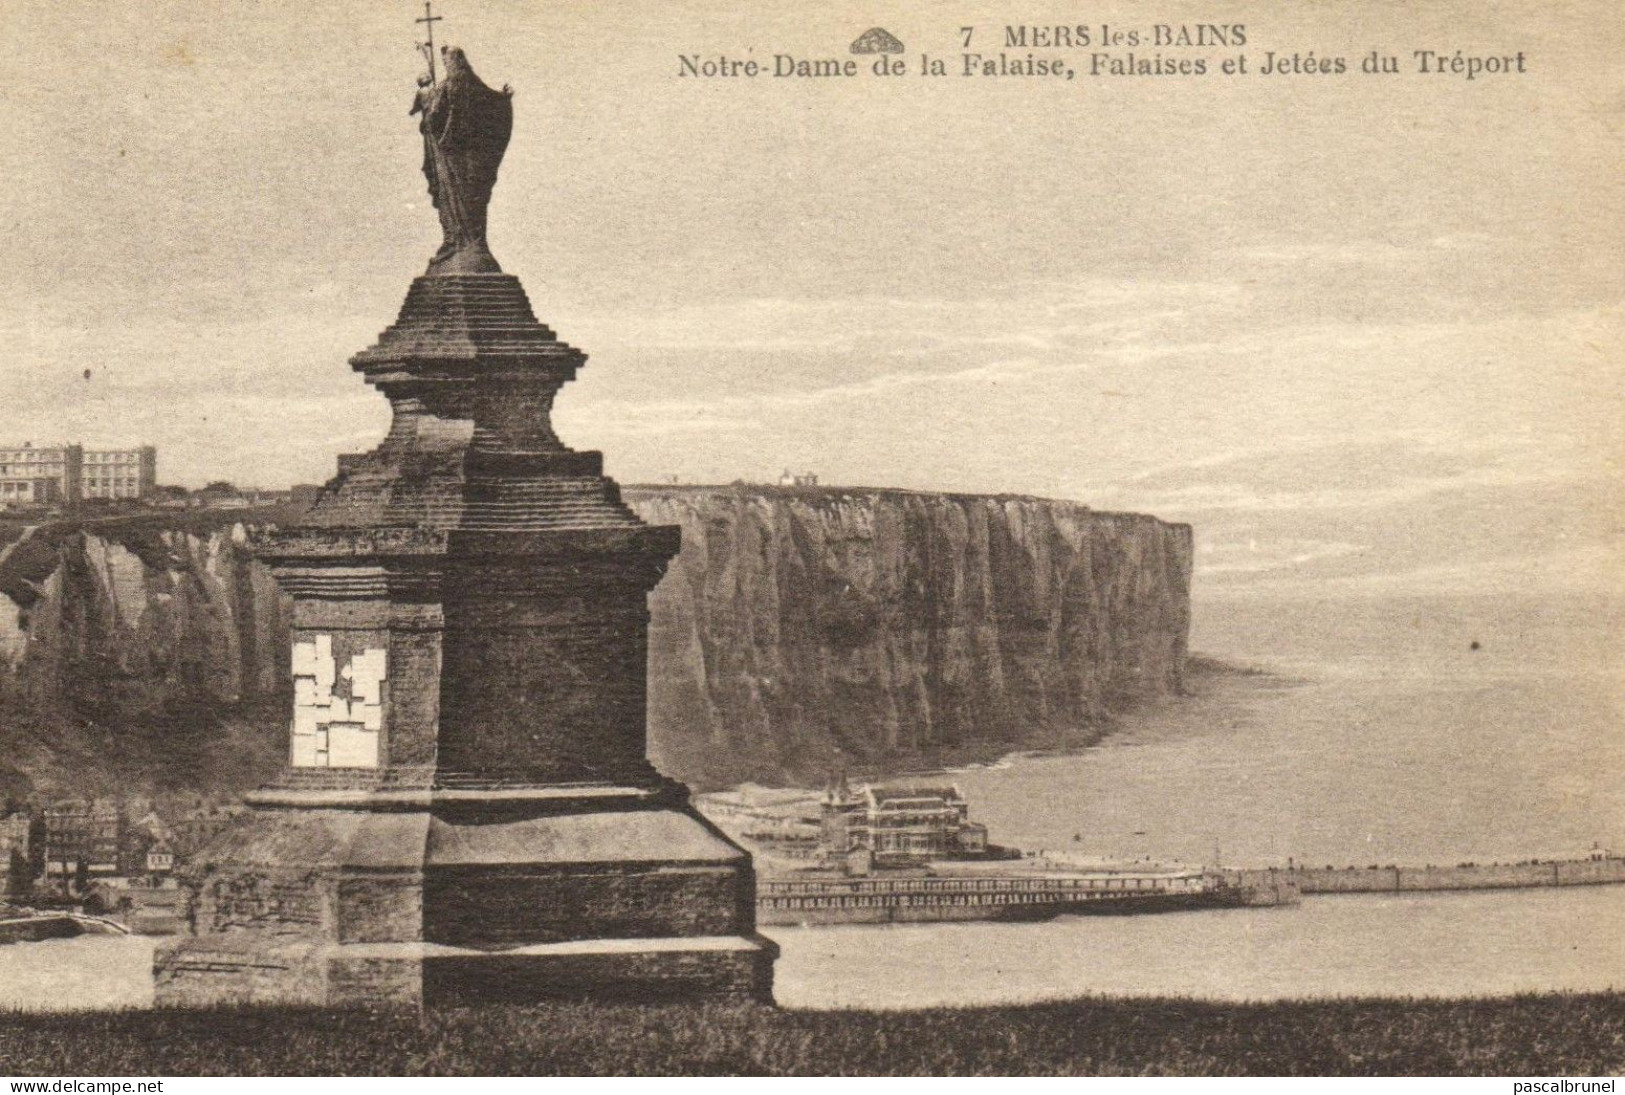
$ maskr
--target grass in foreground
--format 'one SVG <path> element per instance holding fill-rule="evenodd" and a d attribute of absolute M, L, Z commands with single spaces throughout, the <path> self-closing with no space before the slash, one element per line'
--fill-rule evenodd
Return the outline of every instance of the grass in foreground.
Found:
<path fill-rule="evenodd" d="M 16 1076 L 276 1074 L 328 1075 L 511 1074 L 533 1075 L 831 1074 L 1540 1075 L 1605 1075 L 1625 1072 L 1625 994 L 1602 992 L 1445 1001 L 1362 999 L 1241 1005 L 1183 1000 L 1090 999 L 1019 1006 L 880 1012 L 779 1010 L 754 1006 L 625 1006 L 558 1004 L 439 1010 L 423 1016 L 301 1009 L 14 1014 L 0 1021 L 0 1073 Z"/>

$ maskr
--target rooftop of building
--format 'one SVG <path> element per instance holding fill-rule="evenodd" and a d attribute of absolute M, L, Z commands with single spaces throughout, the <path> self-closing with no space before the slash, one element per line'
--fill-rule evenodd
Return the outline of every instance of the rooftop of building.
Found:
<path fill-rule="evenodd" d="M 898 787 L 869 787 L 865 790 L 877 803 L 891 803 L 920 800 L 962 800 L 963 796 L 956 785 L 940 786 Z"/>
<path fill-rule="evenodd" d="M 876 786 L 859 784 L 855 788 L 842 785 L 831 788 L 826 801 L 832 805 L 866 803 L 872 808 L 899 809 L 915 806 L 926 808 L 949 808 L 964 804 L 965 799 L 957 785 Z"/>

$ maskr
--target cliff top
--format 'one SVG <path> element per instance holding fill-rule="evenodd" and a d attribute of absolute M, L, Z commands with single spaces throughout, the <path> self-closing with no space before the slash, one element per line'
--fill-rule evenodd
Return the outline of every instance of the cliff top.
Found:
<path fill-rule="evenodd" d="M 854 496 L 881 498 L 941 498 L 959 502 L 1027 503 L 1065 507 L 1106 517 L 1157 521 L 1172 527 L 1189 528 L 1188 523 L 1167 521 L 1154 515 L 1127 511 L 1098 510 L 1082 502 L 1045 496 L 1016 493 L 985 493 L 891 487 L 816 485 L 782 485 L 770 483 L 734 482 L 723 484 L 664 484 L 636 483 L 622 484 L 621 491 L 627 497 L 728 495 L 743 496 L 777 496 L 815 500 Z"/>
<path fill-rule="evenodd" d="M 299 507 L 281 504 L 237 509 L 162 510 L 106 515 L 83 515 L 59 517 L 33 524 L 12 520 L 0 521 L 0 592 L 24 608 L 32 604 L 38 594 L 37 584 L 58 567 L 58 549 L 63 540 L 77 534 L 86 533 L 120 543 L 140 555 L 153 544 L 153 534 L 172 531 L 206 535 L 244 523 L 276 523 L 293 519 L 299 511 Z"/>

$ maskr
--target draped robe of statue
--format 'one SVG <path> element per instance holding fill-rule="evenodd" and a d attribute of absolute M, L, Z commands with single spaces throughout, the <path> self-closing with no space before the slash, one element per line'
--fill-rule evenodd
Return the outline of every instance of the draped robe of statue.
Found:
<path fill-rule="evenodd" d="M 461 49 L 443 49 L 445 77 L 439 84 L 421 88 L 410 113 L 422 115 L 420 124 L 424 145 L 424 175 L 443 230 L 443 243 L 429 264 L 427 274 L 482 273 L 501 272 L 486 243 L 487 211 L 500 164 L 511 136 L 513 117 L 511 90 L 493 91 L 474 73 Z"/>

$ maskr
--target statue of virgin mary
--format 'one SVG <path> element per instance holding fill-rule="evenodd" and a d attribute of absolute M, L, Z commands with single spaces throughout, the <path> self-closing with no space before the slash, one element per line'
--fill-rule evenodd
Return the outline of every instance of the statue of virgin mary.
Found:
<path fill-rule="evenodd" d="M 443 243 L 429 263 L 428 275 L 501 272 L 486 243 L 488 205 L 511 133 L 513 120 L 512 89 L 492 90 L 473 72 L 461 48 L 441 48 L 445 77 L 437 84 L 429 77 L 422 79 L 411 113 L 419 116 L 424 145 L 423 171 L 443 230 Z"/>

